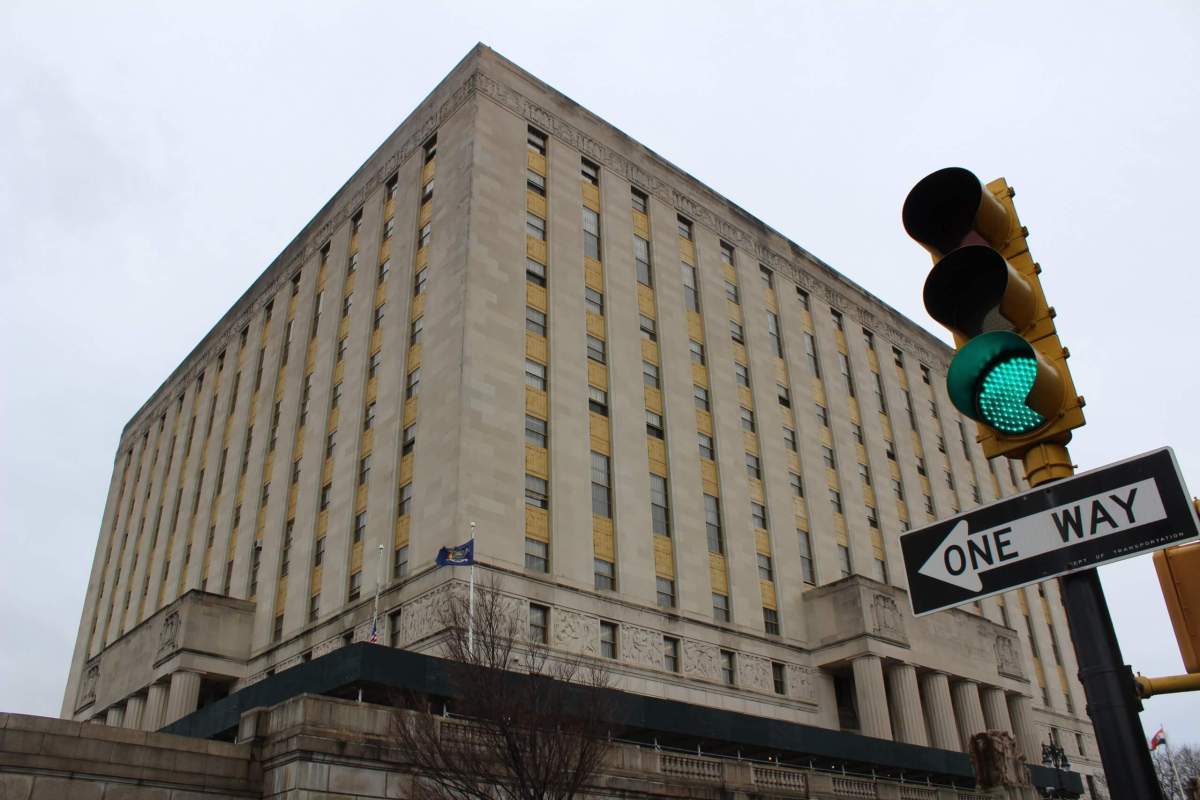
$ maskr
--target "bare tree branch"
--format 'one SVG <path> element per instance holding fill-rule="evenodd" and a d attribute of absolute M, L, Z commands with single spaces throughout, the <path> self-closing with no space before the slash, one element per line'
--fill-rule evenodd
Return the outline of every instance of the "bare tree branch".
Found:
<path fill-rule="evenodd" d="M 545 643 L 530 641 L 524 602 L 501 592 L 494 576 L 476 588 L 473 638 L 468 599 L 463 592 L 451 592 L 439 618 L 446 631 L 445 656 L 456 664 L 450 676 L 452 698 L 447 700 L 448 718 L 426 698 L 408 696 L 405 703 L 411 710 L 396 713 L 393 738 L 416 776 L 413 790 L 423 797 L 453 800 L 572 800 L 594 776 L 610 746 L 606 726 L 610 673 L 605 663 L 592 657 L 551 651 Z"/>

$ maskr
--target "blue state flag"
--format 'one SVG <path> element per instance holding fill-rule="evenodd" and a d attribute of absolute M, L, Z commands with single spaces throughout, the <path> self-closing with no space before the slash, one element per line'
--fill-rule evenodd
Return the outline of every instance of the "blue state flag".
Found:
<path fill-rule="evenodd" d="M 443 547 L 439 549 L 436 561 L 437 566 L 451 566 L 474 565 L 474 540 L 472 539 L 463 544 L 455 547 Z"/>

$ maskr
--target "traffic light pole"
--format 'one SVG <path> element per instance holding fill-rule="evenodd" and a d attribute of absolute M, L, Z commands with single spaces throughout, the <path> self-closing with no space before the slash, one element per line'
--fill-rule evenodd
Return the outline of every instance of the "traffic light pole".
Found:
<path fill-rule="evenodd" d="M 1131 668 L 1124 662 L 1096 568 L 1061 576 L 1060 584 L 1079 669 L 1078 677 L 1083 687 L 1111 797 L 1162 800 L 1162 794 L 1138 716 L 1141 706 Z M 1041 443 L 1025 456 L 1027 478 L 1032 486 L 1042 485 L 1074 474 L 1065 446 Z"/>

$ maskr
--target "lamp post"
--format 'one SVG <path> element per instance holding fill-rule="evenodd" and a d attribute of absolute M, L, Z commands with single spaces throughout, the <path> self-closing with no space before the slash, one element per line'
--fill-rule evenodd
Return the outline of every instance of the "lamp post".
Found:
<path fill-rule="evenodd" d="M 1056 777 L 1056 789 L 1045 789 L 1045 796 L 1049 798 L 1065 798 L 1062 785 L 1062 773 L 1069 770 L 1071 765 L 1064 750 L 1052 738 L 1048 743 L 1042 745 L 1042 764 L 1048 768 L 1052 767 L 1055 771 Z"/>

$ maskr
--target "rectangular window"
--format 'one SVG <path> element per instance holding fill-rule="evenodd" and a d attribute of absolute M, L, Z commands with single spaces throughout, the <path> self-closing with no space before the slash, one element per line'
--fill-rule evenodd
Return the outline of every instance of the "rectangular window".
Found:
<path fill-rule="evenodd" d="M 831 505 L 835 513 L 840 514 L 844 513 L 842 499 L 839 491 L 830 487 L 829 492 Z"/>
<path fill-rule="evenodd" d="M 542 287 L 546 287 L 546 270 L 545 266 L 531 259 L 526 259 L 526 277 L 527 281 L 537 286 Z"/>
<path fill-rule="evenodd" d="M 809 532 L 802 530 L 797 530 L 799 541 L 801 565 L 802 578 L 804 582 L 810 585 L 815 584 L 815 572 L 811 546 L 811 542 Z"/>
<path fill-rule="evenodd" d="M 843 577 L 849 576 L 852 571 L 849 547 L 840 543 L 837 547 L 841 573 Z"/>
<path fill-rule="evenodd" d="M 397 578 L 405 577 L 408 573 L 408 544 L 394 548 L 393 563 L 393 576 Z"/>
<path fill-rule="evenodd" d="M 776 357 L 783 358 L 784 354 L 780 331 L 779 318 L 774 312 L 767 311 L 768 332 L 771 340 L 773 351 Z"/>
<path fill-rule="evenodd" d="M 527 142 L 529 151 L 542 156 L 546 156 L 547 135 L 534 128 L 528 127 Z"/>
<path fill-rule="evenodd" d="M 418 296 L 424 293 L 426 288 L 428 269 L 426 268 L 421 268 L 416 273 L 414 277 L 414 287 L 413 292 L 414 296 Z"/>
<path fill-rule="evenodd" d="M 681 262 L 681 272 L 684 294 L 685 305 L 688 311 L 699 313 L 700 309 L 699 293 L 697 287 L 697 278 L 695 268 L 685 262 Z"/>
<path fill-rule="evenodd" d="M 424 153 L 424 161 L 426 165 L 435 159 L 437 150 L 437 141 L 436 135 L 427 140 L 423 147 Z"/>
<path fill-rule="evenodd" d="M 821 374 L 819 360 L 816 349 L 815 339 L 810 333 L 804 332 L 803 338 L 806 357 L 814 377 L 821 379 Z"/>
<path fill-rule="evenodd" d="M 752 523 L 755 528 L 762 529 L 767 529 L 767 512 L 765 506 L 757 502 L 751 501 L 751 511 Z"/>
<path fill-rule="evenodd" d="M 704 504 L 707 542 L 710 553 L 723 554 L 723 535 L 720 516 L 720 502 L 717 497 L 705 494 L 704 499 Z"/>
<path fill-rule="evenodd" d="M 804 498 L 804 490 L 802 476 L 797 473 L 789 471 L 789 484 L 794 495 L 797 497 Z"/>
<path fill-rule="evenodd" d="M 861 480 L 864 486 L 872 486 L 872 480 L 868 464 L 858 463 L 858 472 Z"/>
<path fill-rule="evenodd" d="M 412 500 L 412 484 L 408 483 L 400 487 L 398 498 L 398 508 L 397 513 L 398 517 L 403 517 L 411 514 Z"/>
<path fill-rule="evenodd" d="M 760 277 L 765 289 L 774 289 L 773 275 L 773 271 L 764 265 L 760 264 Z"/>
<path fill-rule="evenodd" d="M 319 510 L 324 511 L 329 507 L 331 501 L 332 485 L 331 483 L 325 483 L 320 490 L 319 503 Z"/>
<path fill-rule="evenodd" d="M 705 354 L 704 345 L 693 340 L 689 340 L 689 348 L 691 359 L 694 363 L 701 365 L 705 365 Z"/>
<path fill-rule="evenodd" d="M 348 600 L 353 601 L 357 600 L 361 597 L 362 579 L 362 573 L 361 569 L 350 575 L 349 582 L 349 587 Z"/>
<path fill-rule="evenodd" d="M 363 427 L 364 431 L 369 430 L 373 427 L 376 414 L 376 409 L 377 403 L 373 401 L 367 404 L 364 414 L 364 418 Z"/>
<path fill-rule="evenodd" d="M 417 246 L 419 250 L 428 246 L 431 238 L 431 223 L 427 223 L 419 229 Z M 355 260 L 352 256 L 351 265 L 353 265 Z"/>
<path fill-rule="evenodd" d="M 528 415 L 525 418 L 525 438 L 527 443 L 539 448 L 547 448 L 547 421 Z"/>
<path fill-rule="evenodd" d="M 771 556 L 763 553 L 756 553 L 757 557 L 758 573 L 760 581 L 773 581 L 773 566 Z"/>
<path fill-rule="evenodd" d="M 757 455 L 747 452 L 745 458 L 746 467 L 749 478 L 756 480 L 761 480 L 762 476 L 760 459 Z"/>
<path fill-rule="evenodd" d="M 368 366 L 368 378 L 375 378 L 379 369 L 382 364 L 382 358 L 381 351 L 377 351 L 371 354 Z M 416 373 L 418 370 L 414 370 Z"/>
<path fill-rule="evenodd" d="M 548 643 L 549 619 L 549 610 L 547 607 L 531 603 L 529 609 L 529 640 L 534 643 L 543 644 Z"/>
<path fill-rule="evenodd" d="M 724 281 L 727 299 L 730 302 L 736 304 L 740 304 L 740 294 L 736 283 L 726 278 Z"/>
<path fill-rule="evenodd" d="M 617 659 L 617 624 L 610 622 L 600 621 L 600 655 L 606 658 L 613 659 Z"/>
<path fill-rule="evenodd" d="M 390 273 L 390 259 L 386 258 L 379 264 L 377 277 L 379 282 L 383 282 L 387 278 Z"/>
<path fill-rule="evenodd" d="M 689 241 L 692 241 L 692 222 L 679 214 L 677 217 L 677 230 L 679 237 Z"/>
<path fill-rule="evenodd" d="M 545 220 L 532 213 L 527 213 L 527 235 L 537 240 L 545 241 L 546 235 L 545 227 L 546 223 Z"/>
<path fill-rule="evenodd" d="M 587 286 L 585 289 L 585 306 L 587 311 L 599 316 L 604 315 L 604 299 L 602 293 Z"/>
<path fill-rule="evenodd" d="M 655 320 L 644 315 L 639 315 L 640 330 L 642 337 L 651 342 L 657 342 L 657 337 L 656 324 Z"/>
<path fill-rule="evenodd" d="M 734 262 L 734 247 L 725 241 L 720 241 L 720 256 L 722 263 L 727 264 L 732 266 Z"/>
<path fill-rule="evenodd" d="M 701 458 L 711 460 L 715 460 L 715 451 L 713 438 L 709 434 L 698 433 L 699 453 Z"/>
<path fill-rule="evenodd" d="M 844 331 L 843 315 L 838 311 L 831 308 L 830 312 L 832 320 L 837 331 Z"/>
<path fill-rule="evenodd" d="M 381 304 L 375 308 L 373 319 L 373 329 L 376 330 L 380 329 L 385 315 L 386 304 Z"/>
<path fill-rule="evenodd" d="M 870 528 L 877 530 L 880 528 L 877 509 L 872 506 L 866 506 L 866 515 L 868 524 Z"/>
<path fill-rule="evenodd" d="M 656 389 L 660 388 L 660 378 L 658 366 L 649 362 L 643 361 L 643 379 L 644 385 Z"/>
<path fill-rule="evenodd" d="M 727 623 L 731 621 L 728 596 L 726 595 L 714 592 L 712 594 L 713 614 L 714 620 L 718 622 Z"/>
<path fill-rule="evenodd" d="M 544 479 L 528 473 L 526 475 L 525 501 L 527 505 L 537 508 L 545 509 L 548 508 L 548 482 Z"/>
<path fill-rule="evenodd" d="M 604 340 L 589 334 L 586 338 L 587 356 L 588 358 L 601 364 L 606 363 L 606 348 Z"/>
<path fill-rule="evenodd" d="M 608 400 L 608 396 L 606 391 L 597 387 L 589 385 L 589 393 L 588 408 L 591 413 L 595 413 L 607 417 L 609 413 Z"/>
<path fill-rule="evenodd" d="M 741 426 L 744 431 L 754 433 L 756 428 L 754 412 L 750 409 L 744 407 L 740 407 L 740 414 Z"/>
<path fill-rule="evenodd" d="M 371 458 L 369 454 L 360 459 L 358 474 L 358 485 L 360 486 L 364 485 L 368 482 L 371 466 Z"/>
<path fill-rule="evenodd" d="M 546 391 L 547 387 L 546 374 L 546 366 L 537 362 L 527 359 L 525 363 L 525 381 L 527 385 L 539 391 Z"/>
<path fill-rule="evenodd" d="M 744 344 L 744 328 L 740 323 L 730 320 L 730 334 L 732 341 L 738 344 Z"/>
<path fill-rule="evenodd" d="M 864 432 L 862 426 L 856 423 L 851 423 L 852 434 L 856 444 L 861 445 L 865 444 Z"/>
<path fill-rule="evenodd" d="M 525 542 L 525 569 L 543 573 L 548 573 L 548 543 L 526 537 Z"/>
<path fill-rule="evenodd" d="M 798 452 L 798 445 L 795 431 L 789 428 L 785 427 L 783 429 L 783 435 L 785 447 L 792 452 Z"/>
<path fill-rule="evenodd" d="M 631 202 L 633 211 L 644 214 L 648 213 L 648 195 L 640 190 L 636 188 L 631 187 Z"/>
<path fill-rule="evenodd" d="M 406 383 L 405 400 L 410 399 L 416 396 L 418 392 L 420 380 L 420 367 L 416 367 L 407 375 Z"/>
<path fill-rule="evenodd" d="M 546 316 L 544 312 L 527 305 L 526 314 L 526 330 L 540 337 L 546 337 Z"/>
<path fill-rule="evenodd" d="M 612 508 L 610 478 L 610 460 L 608 456 L 595 452 L 591 452 L 591 461 L 592 512 L 594 516 L 610 518 L 612 514 Z"/>
<path fill-rule="evenodd" d="M 787 409 L 791 407 L 790 393 L 789 388 L 781 384 L 777 384 L 777 395 L 779 404 Z"/>
<path fill-rule="evenodd" d="M 322 565 L 323 561 L 325 546 L 325 537 L 323 536 L 315 540 L 314 546 L 313 561 L 314 566 L 318 566 Z"/>
<path fill-rule="evenodd" d="M 894 364 L 899 370 L 903 370 L 904 368 L 903 352 L 898 348 L 892 347 Z"/>
<path fill-rule="evenodd" d="M 733 651 L 721 649 L 720 652 L 720 659 L 722 679 L 723 683 L 729 686 L 733 686 L 736 684 L 735 675 L 735 655 Z"/>
<path fill-rule="evenodd" d="M 767 635 L 780 635 L 780 630 L 777 610 L 764 607 L 763 610 L 764 630 Z"/>
<path fill-rule="evenodd" d="M 680 643 L 679 639 L 667 636 L 664 636 L 662 641 L 663 657 L 663 669 L 667 672 L 678 673 L 680 668 Z"/>
<path fill-rule="evenodd" d="M 320 594 L 318 593 L 310 596 L 309 611 L 309 621 L 314 622 L 318 620 L 320 612 Z"/>
<path fill-rule="evenodd" d="M 931 383 L 931 375 L 930 370 L 926 365 L 920 365 L 920 371 L 923 384 L 930 385 Z"/>
<path fill-rule="evenodd" d="M 705 388 L 694 384 L 694 404 L 697 409 L 706 412 L 710 411 L 710 406 L 708 390 Z"/>
<path fill-rule="evenodd" d="M 415 346 L 421 342 L 423 333 L 423 316 L 413 320 L 410 326 L 410 335 L 409 342 L 410 346 Z"/>
<path fill-rule="evenodd" d="M 660 439 L 664 439 L 663 419 L 661 415 L 648 409 L 646 411 L 646 425 L 647 435 L 654 438 Z"/>
<path fill-rule="evenodd" d="M 834 451 L 830 447 L 822 446 L 822 454 L 824 463 L 827 468 L 832 469 L 836 469 L 836 459 Z"/>
<path fill-rule="evenodd" d="M 661 608 L 673 608 L 676 602 L 675 597 L 675 584 L 673 579 L 657 576 L 656 582 L 657 605 Z"/>
<path fill-rule="evenodd" d="M 352 543 L 357 543 L 362 541 L 365 535 L 367 524 L 367 513 L 365 511 L 355 514 Z"/>
<path fill-rule="evenodd" d="M 598 590 L 615 590 L 615 568 L 614 563 L 603 559 L 596 558 L 594 561 L 594 588 Z"/>
<path fill-rule="evenodd" d="M 415 423 L 405 427 L 402 433 L 402 457 L 411 454 L 415 447 Z"/>
<path fill-rule="evenodd" d="M 741 363 L 735 362 L 734 368 L 735 376 L 735 381 L 738 386 L 750 388 L 749 368 Z"/>
<path fill-rule="evenodd" d="M 775 693 L 781 695 L 786 695 L 785 664 L 778 662 L 772 662 L 772 673 L 773 685 Z"/>
<path fill-rule="evenodd" d="M 545 178 L 532 170 L 527 170 L 527 190 L 543 197 L 546 197 L 545 182 Z"/>
<path fill-rule="evenodd" d="M 595 186 L 599 186 L 599 166 L 586 159 L 581 159 L 581 176 L 583 180 Z"/>
<path fill-rule="evenodd" d="M 582 211 L 583 247 L 585 257 L 597 260 L 601 259 L 600 232 L 600 224 L 599 215 L 591 209 L 584 207 Z"/>
<path fill-rule="evenodd" d="M 651 473 L 650 478 L 650 506 L 652 521 L 652 533 L 667 536 L 671 536 L 668 486 L 667 478 Z"/>
<path fill-rule="evenodd" d="M 653 286 L 653 277 L 649 244 L 647 240 L 635 235 L 633 239 L 636 278 L 638 282 L 649 287 Z"/>

